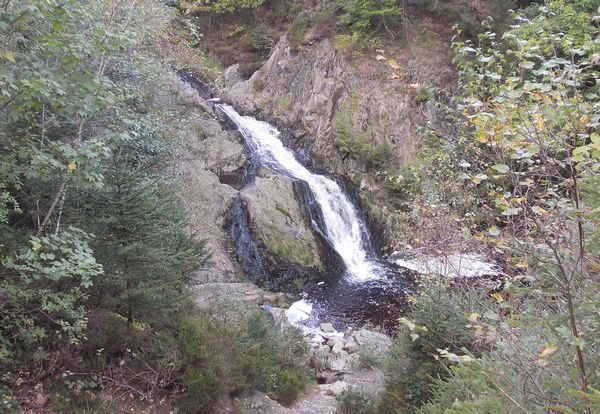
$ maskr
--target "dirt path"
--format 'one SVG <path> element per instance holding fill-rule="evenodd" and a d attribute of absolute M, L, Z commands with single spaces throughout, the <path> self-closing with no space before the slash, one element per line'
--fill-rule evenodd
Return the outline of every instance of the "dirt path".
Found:
<path fill-rule="evenodd" d="M 349 372 L 339 377 L 339 381 L 312 387 L 291 407 L 285 407 L 274 401 L 261 392 L 255 392 L 251 395 L 236 399 L 234 403 L 238 411 L 230 411 L 246 414 L 335 414 L 336 410 L 336 395 L 345 389 L 354 388 L 362 390 L 374 395 L 383 389 L 384 377 L 382 372 L 377 369 L 362 369 L 355 372 Z"/>

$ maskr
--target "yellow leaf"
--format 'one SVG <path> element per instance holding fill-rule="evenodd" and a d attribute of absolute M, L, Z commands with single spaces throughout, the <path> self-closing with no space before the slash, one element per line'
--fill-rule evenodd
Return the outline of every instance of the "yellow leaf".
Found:
<path fill-rule="evenodd" d="M 400 68 L 400 66 L 395 59 L 391 58 L 386 62 L 395 70 L 401 69 Z"/>
<path fill-rule="evenodd" d="M 476 322 L 481 315 L 479 313 L 473 312 L 475 313 L 471 313 L 468 317 L 469 320 L 473 322 Z"/>
<path fill-rule="evenodd" d="M 77 169 L 77 164 L 72 162 L 70 163 L 69 163 L 67 168 L 69 169 L 67 170 L 73 171 Z"/>
<path fill-rule="evenodd" d="M 557 351 L 557 347 L 555 346 L 553 346 L 545 345 L 542 349 L 539 354 L 539 358 L 544 358 L 551 355 Z"/>
<path fill-rule="evenodd" d="M 504 302 L 504 299 L 501 293 L 496 292 L 490 295 L 497 303 L 501 303 Z"/>
<path fill-rule="evenodd" d="M 15 57 L 14 52 L 10 51 L 6 51 L 5 54 L 6 59 L 13 63 L 15 63 Z"/>
<path fill-rule="evenodd" d="M 514 266 L 521 269 L 525 269 L 528 268 L 528 264 L 527 260 L 523 259 L 522 259 Z"/>

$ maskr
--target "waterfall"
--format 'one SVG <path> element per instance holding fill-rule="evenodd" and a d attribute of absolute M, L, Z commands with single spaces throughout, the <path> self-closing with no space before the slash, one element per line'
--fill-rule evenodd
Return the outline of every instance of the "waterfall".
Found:
<path fill-rule="evenodd" d="M 359 282 L 381 278 L 386 273 L 376 259 L 369 254 L 372 250 L 369 244 L 369 238 L 367 230 L 356 209 L 337 183 L 330 178 L 311 172 L 298 161 L 293 152 L 285 147 L 279 138 L 280 132 L 272 125 L 249 116 L 243 116 L 236 112 L 231 106 L 224 104 L 216 105 L 235 123 L 251 151 L 258 159 L 261 164 L 277 173 L 293 179 L 306 182 L 322 212 L 325 229 L 320 229 L 342 260 L 346 268 L 346 279 L 355 282 Z"/>

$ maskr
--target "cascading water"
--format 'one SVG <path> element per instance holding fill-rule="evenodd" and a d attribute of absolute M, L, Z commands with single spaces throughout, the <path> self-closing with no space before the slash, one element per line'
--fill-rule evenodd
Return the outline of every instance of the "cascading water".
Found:
<path fill-rule="evenodd" d="M 279 138 L 280 132 L 275 128 L 267 123 L 248 116 L 243 116 L 238 113 L 229 105 L 219 104 L 218 107 L 235 123 L 245 139 L 253 154 L 258 157 L 261 163 L 276 172 L 294 179 L 306 182 L 322 212 L 324 229 L 320 229 L 341 258 L 347 270 L 346 279 L 353 282 L 363 282 L 382 278 L 385 274 L 385 270 L 371 252 L 368 232 L 356 209 L 335 181 L 327 177 L 313 173 L 297 161 L 293 152 L 286 148 Z"/>
<path fill-rule="evenodd" d="M 351 325 L 362 325 L 367 322 L 393 330 L 399 316 L 406 307 L 406 294 L 411 275 L 388 262 L 379 259 L 372 248 L 368 231 L 357 210 L 340 186 L 333 179 L 311 172 L 298 161 L 293 152 L 285 147 L 279 138 L 280 132 L 269 124 L 248 116 L 242 116 L 227 104 L 215 104 L 233 122 L 244 138 L 250 155 L 260 164 L 277 173 L 305 183 L 311 195 L 310 200 L 318 205 L 320 216 L 313 221 L 313 228 L 326 238 L 345 266 L 345 272 L 341 275 L 329 275 L 326 280 L 305 286 L 305 299 L 294 303 L 286 313 L 291 323 L 296 324 L 309 333 L 319 335 L 319 322 L 326 321 L 333 322 L 336 327 L 341 328 Z"/>

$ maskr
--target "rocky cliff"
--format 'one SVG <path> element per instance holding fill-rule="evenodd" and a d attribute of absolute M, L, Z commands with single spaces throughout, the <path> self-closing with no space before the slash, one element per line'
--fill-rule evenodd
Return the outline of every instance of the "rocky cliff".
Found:
<path fill-rule="evenodd" d="M 387 229 L 389 243 L 393 239 L 394 225 L 388 196 L 378 177 L 380 170 L 391 169 L 414 156 L 420 144 L 422 135 L 418 131 L 419 125 L 423 125 L 430 109 L 426 103 L 432 87 L 451 84 L 453 75 L 447 38 L 449 29 L 425 20 L 405 34 L 403 39 L 382 41 L 380 46 L 352 54 L 340 51 L 334 39 L 328 38 L 313 40 L 295 49 L 290 46 L 287 36 L 282 36 L 266 63 L 247 80 L 242 80 L 235 65 L 227 69 L 219 85 L 222 96 L 238 108 L 249 113 L 258 113 L 289 131 L 288 144 L 311 153 L 314 166 L 349 178 L 366 191 L 372 203 L 371 215 Z"/>

